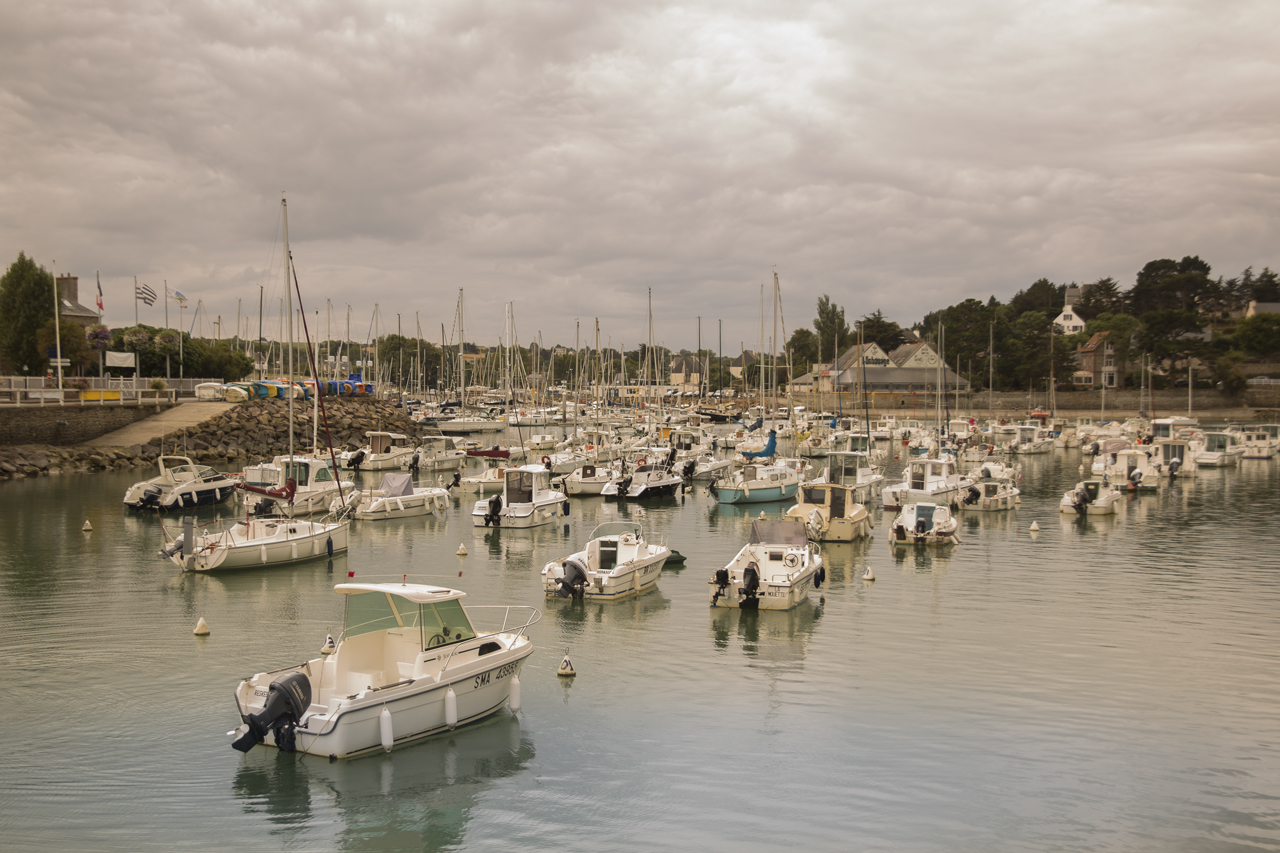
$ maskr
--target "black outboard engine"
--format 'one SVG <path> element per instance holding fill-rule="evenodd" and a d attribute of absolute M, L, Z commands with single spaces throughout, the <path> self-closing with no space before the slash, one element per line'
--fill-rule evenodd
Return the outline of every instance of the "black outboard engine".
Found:
<path fill-rule="evenodd" d="M 145 489 L 138 502 L 138 509 L 152 508 L 158 505 L 159 500 L 162 494 L 162 490 L 157 486 L 152 485 Z"/>
<path fill-rule="evenodd" d="M 280 677 L 270 684 L 267 700 L 262 711 L 256 714 L 241 716 L 249 730 L 232 744 L 234 748 L 242 752 L 248 752 L 253 746 L 264 742 L 268 730 L 274 732 L 276 744 L 284 752 L 296 752 L 295 728 L 311 703 L 311 684 L 307 676 L 300 672 L 293 672 Z"/>
<path fill-rule="evenodd" d="M 963 503 L 967 506 L 976 503 L 982 495 L 976 487 L 971 486 L 967 489 Z"/>
<path fill-rule="evenodd" d="M 1089 502 L 1089 495 L 1087 491 L 1083 486 L 1074 491 L 1072 505 L 1078 515 L 1084 516 L 1086 513 L 1087 506 Z"/>
<path fill-rule="evenodd" d="M 492 525 L 496 527 L 500 526 L 500 515 L 503 504 L 503 500 L 501 494 L 496 494 L 488 501 L 488 511 L 484 516 L 484 522 L 486 527 Z"/>
<path fill-rule="evenodd" d="M 1176 457 L 1169 462 L 1168 467 L 1171 482 L 1176 479 L 1177 473 L 1181 466 L 1181 460 Z"/>
<path fill-rule="evenodd" d="M 682 470 L 682 479 L 691 479 L 696 469 L 697 465 L 696 460 L 687 461 Z"/>
<path fill-rule="evenodd" d="M 565 562 L 563 575 L 559 582 L 559 588 L 556 593 L 559 598 L 567 598 L 582 599 L 584 595 L 584 590 L 588 580 L 585 568 L 575 560 L 570 559 Z"/>
<path fill-rule="evenodd" d="M 415 473 L 419 471 L 421 454 L 420 451 L 414 453 L 409 465 L 408 470 Z"/>
<path fill-rule="evenodd" d="M 257 516 L 270 516 L 278 514 L 277 505 L 276 501 L 264 497 L 253 505 L 252 515 Z"/>
<path fill-rule="evenodd" d="M 185 535 L 179 535 L 170 545 L 161 549 L 159 553 L 165 557 L 170 557 L 177 553 L 185 554 Z"/>
<path fill-rule="evenodd" d="M 980 478 L 985 480 L 986 479 L 991 479 L 990 469 L 984 466 L 981 470 Z"/>
<path fill-rule="evenodd" d="M 717 586 L 717 591 L 713 594 L 712 603 L 713 607 L 721 596 L 723 596 L 730 582 L 730 575 L 727 569 L 722 568 L 717 570 L 714 574 L 714 581 Z"/>
<path fill-rule="evenodd" d="M 349 467 L 354 471 L 358 472 L 365 456 L 365 451 L 361 448 L 352 456 L 349 462 Z"/>
<path fill-rule="evenodd" d="M 918 518 L 915 525 L 915 534 L 918 536 L 922 536 L 926 534 L 928 530 L 928 525 L 925 519 L 921 518 Z"/>
<path fill-rule="evenodd" d="M 1131 484 L 1131 488 L 1135 490 L 1140 488 L 1143 477 L 1143 472 L 1139 469 L 1135 468 L 1130 474 L 1128 478 Z"/>
<path fill-rule="evenodd" d="M 617 497 L 624 498 L 628 496 L 629 490 L 632 483 L 632 476 L 626 476 L 619 482 L 617 492 Z"/>
<path fill-rule="evenodd" d="M 1100 451 L 1100 446 L 1099 442 L 1095 441 L 1091 445 L 1091 455 L 1095 456 L 1099 455 Z"/>
<path fill-rule="evenodd" d="M 739 608 L 743 610 L 759 610 L 758 592 L 760 583 L 757 565 L 753 562 L 743 571 L 743 585 L 739 591 L 740 597 Z"/>
<path fill-rule="evenodd" d="M 455 472 L 452 481 L 446 485 L 446 490 L 451 490 L 452 488 L 459 487 L 461 482 L 461 472 Z"/>

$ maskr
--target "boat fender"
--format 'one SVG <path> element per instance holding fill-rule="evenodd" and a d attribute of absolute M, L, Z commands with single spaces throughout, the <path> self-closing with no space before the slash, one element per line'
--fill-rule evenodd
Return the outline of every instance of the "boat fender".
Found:
<path fill-rule="evenodd" d="M 334 552 L 334 546 L 332 536 L 329 536 L 326 541 L 326 551 L 328 557 L 332 557 Z"/>
<path fill-rule="evenodd" d="M 815 576 L 815 588 L 821 588 L 821 585 L 825 582 L 826 576 L 825 566 L 820 566 Z"/>
<path fill-rule="evenodd" d="M 509 690 L 509 704 L 510 708 L 513 713 L 518 713 L 521 706 L 521 686 L 518 674 L 513 676 Z"/>
<path fill-rule="evenodd" d="M 386 752 L 390 752 L 394 744 L 393 722 L 391 713 L 387 707 L 383 706 L 379 715 L 380 739 L 383 747 Z"/>
<path fill-rule="evenodd" d="M 450 730 L 456 728 L 458 722 L 457 701 L 457 696 L 451 686 L 446 693 L 444 699 L 445 721 Z"/>
<path fill-rule="evenodd" d="M 570 512 L 570 503 L 567 499 L 562 503 L 563 511 L 564 516 L 568 516 Z"/>

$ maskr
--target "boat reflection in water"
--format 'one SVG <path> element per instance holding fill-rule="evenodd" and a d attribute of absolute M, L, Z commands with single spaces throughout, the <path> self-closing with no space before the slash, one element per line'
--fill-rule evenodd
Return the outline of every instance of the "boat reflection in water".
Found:
<path fill-rule="evenodd" d="M 795 665 L 802 663 L 814 631 L 822 617 L 825 598 L 819 597 L 817 601 L 811 599 L 790 610 L 784 611 L 756 611 L 733 608 L 712 608 L 710 624 L 713 644 L 717 651 L 727 651 L 735 640 L 745 656 L 766 665 L 788 664 Z"/>
<path fill-rule="evenodd" d="M 258 749 L 245 755 L 235 776 L 232 793 L 248 815 L 263 816 L 277 828 L 282 844 L 295 837 L 298 829 L 338 819 L 332 835 L 338 850 L 363 851 L 452 849 L 464 842 L 469 816 L 495 782 L 523 772 L 535 755 L 533 743 L 514 715 L 504 711 L 487 721 L 390 753 L 354 761 L 330 762 L 320 757 Z"/>

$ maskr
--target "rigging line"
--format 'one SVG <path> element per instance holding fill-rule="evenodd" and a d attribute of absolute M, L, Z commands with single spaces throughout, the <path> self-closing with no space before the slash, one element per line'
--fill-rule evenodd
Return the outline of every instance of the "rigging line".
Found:
<path fill-rule="evenodd" d="M 318 405 L 323 419 L 326 435 L 326 441 L 334 471 L 339 471 L 332 445 L 332 441 L 327 416 L 327 410 L 324 404 L 324 395 L 321 391 L 321 386 L 316 367 L 314 350 L 311 343 L 307 321 L 296 273 L 296 264 L 294 264 L 290 253 L 290 265 L 292 269 L 294 281 L 294 287 L 297 294 L 307 348 L 308 355 L 311 365 Z M 339 497 L 345 510 L 346 504 L 341 479 L 339 479 Z M 290 399 L 292 400 L 293 394 L 291 388 Z M 289 377 L 292 386 L 293 377 Z"/>

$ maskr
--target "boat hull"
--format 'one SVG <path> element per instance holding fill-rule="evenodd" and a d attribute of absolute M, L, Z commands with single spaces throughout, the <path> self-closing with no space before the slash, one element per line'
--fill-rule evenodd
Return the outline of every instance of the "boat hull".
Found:
<path fill-rule="evenodd" d="M 195 554 L 188 556 L 178 551 L 170 556 L 171 561 L 185 570 L 198 572 L 260 568 L 328 557 L 347 550 L 349 543 L 349 530 L 347 524 L 323 525 L 311 522 L 283 521 L 277 523 L 286 526 L 283 536 L 290 536 L 287 529 L 309 527 L 311 531 L 285 538 L 264 538 L 240 541 L 228 532 L 196 538 Z"/>

